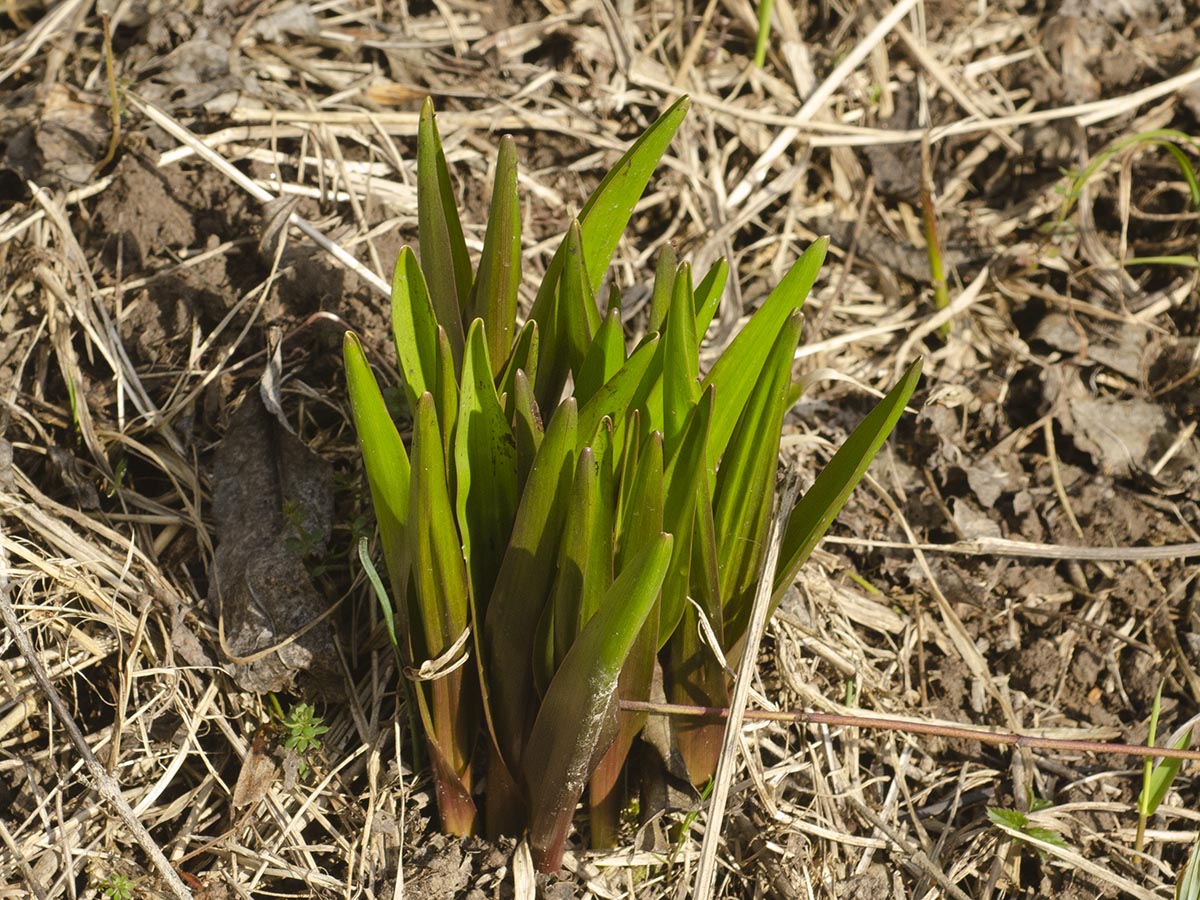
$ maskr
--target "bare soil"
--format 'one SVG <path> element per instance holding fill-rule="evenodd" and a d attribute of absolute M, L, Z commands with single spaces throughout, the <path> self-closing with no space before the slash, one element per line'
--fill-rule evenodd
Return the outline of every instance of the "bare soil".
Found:
<path fill-rule="evenodd" d="M 388 303 L 372 284 L 416 236 L 415 124 L 421 98 L 433 95 L 469 243 L 480 248 L 497 136 L 514 133 L 521 161 L 527 302 L 570 217 L 629 141 L 681 92 L 695 104 L 622 242 L 612 274 L 638 332 L 658 250 L 668 241 L 700 268 L 726 254 L 733 273 L 708 345 L 727 340 L 813 238 L 832 235 L 831 258 L 811 296 L 797 374 L 808 390 L 789 418 L 784 460 L 810 477 L 909 361 L 923 354 L 927 373 L 896 433 L 769 627 L 758 685 L 774 708 L 869 712 L 1090 740 L 1145 743 L 1153 697 L 1162 686 L 1160 739 L 1196 716 L 1200 699 L 1200 440 L 1200 316 L 1195 179 L 1163 142 L 1194 166 L 1200 101 L 1198 11 L 1189 3 L 898 4 L 923 10 L 875 33 L 891 4 L 777 3 L 766 67 L 751 66 L 756 24 L 751 4 L 560 2 L 124 2 L 8 0 L 0 13 L 0 577 L 65 708 L 144 826 L 197 896 L 482 898 L 527 896 L 513 843 L 461 842 L 437 834 L 428 780 L 415 764 L 397 671 L 354 547 L 374 527 L 344 395 L 339 343 L 353 327 L 383 371 L 390 372 Z M 1032 752 L 899 732 L 756 724 L 723 822 L 707 824 L 700 797 L 675 794 L 665 815 L 631 827 L 616 852 L 569 851 L 564 876 L 537 882 L 543 897 L 663 898 L 692 882 L 703 828 L 722 828 L 720 897 L 1169 898 L 1200 825 L 1197 767 L 1186 763 L 1134 852 L 1141 762 L 1115 753 Z M 99 897 L 128 877 L 137 897 L 170 895 L 145 854 L 93 785 L 11 630 L 0 635 L 0 898 Z M 283 709 L 311 702 L 330 729 L 302 760 L 270 729 L 273 695 Z M 922 211 L 923 139 L 952 316 L 938 318 Z M 1030 821 L 1063 839 L 1043 853 L 991 824 L 988 807 L 1031 809 Z M 358 260 L 353 272 L 287 221 L 295 212 Z M 119 116 L 115 142 L 100 12 L 110 12 Z M 274 199 L 255 199 L 212 159 L 218 156 Z"/>

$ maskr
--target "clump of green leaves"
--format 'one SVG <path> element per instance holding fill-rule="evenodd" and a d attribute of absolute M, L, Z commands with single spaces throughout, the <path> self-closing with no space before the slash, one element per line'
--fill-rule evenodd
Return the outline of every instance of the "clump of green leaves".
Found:
<path fill-rule="evenodd" d="M 315 709 L 309 704 L 302 703 L 294 705 L 282 722 L 283 729 L 288 733 L 283 745 L 303 755 L 312 749 L 319 749 L 321 745 L 320 737 L 330 729 L 323 722 L 323 718 L 315 714 Z"/>
<path fill-rule="evenodd" d="M 661 666 L 671 700 L 723 706 L 729 689 L 725 670 L 697 635 L 701 616 L 733 665 L 741 653 L 765 547 L 784 416 L 796 397 L 790 373 L 802 325 L 799 312 L 825 257 L 824 239 L 807 250 L 706 374 L 699 371 L 699 344 L 716 311 L 729 270 L 721 260 L 694 283 L 691 268 L 667 250 L 656 267 L 646 338 L 631 344 L 623 333 L 620 291 L 602 286 L 620 235 L 689 106 L 685 97 L 665 112 L 612 168 L 566 231 L 522 325 L 516 319 L 521 260 L 515 143 L 502 138 L 482 257 L 471 266 L 431 105 L 423 108 L 418 133 L 418 226 L 421 256 L 403 248 L 393 278 L 392 332 L 413 437 L 406 446 L 357 337 L 348 332 L 343 350 L 351 400 L 392 593 L 385 614 L 423 726 L 443 829 L 457 834 L 526 832 L 539 869 L 557 870 L 578 801 L 590 782 L 593 842 L 612 841 L 622 805 L 620 773 L 645 717 L 618 711 L 618 699 L 647 699 L 655 666 Z M 776 586 L 776 603 L 824 533 L 896 422 L 920 375 L 917 363 L 854 432 L 789 515 Z M 715 766 L 720 724 L 702 721 L 679 726 L 675 735 L 694 782 L 704 784 Z M 476 793 L 486 768 L 487 803 Z"/>
<path fill-rule="evenodd" d="M 132 900 L 136 895 L 137 882 L 122 873 L 111 872 L 101 887 L 101 895 L 110 900 Z"/>

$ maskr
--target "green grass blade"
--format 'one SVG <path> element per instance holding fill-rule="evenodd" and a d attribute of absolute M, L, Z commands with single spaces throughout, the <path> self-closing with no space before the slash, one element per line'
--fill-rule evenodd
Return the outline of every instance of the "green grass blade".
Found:
<path fill-rule="evenodd" d="M 772 509 L 781 435 L 793 360 L 801 329 L 802 318 L 798 310 L 790 316 L 778 335 L 764 364 L 760 378 L 740 417 L 722 458 L 717 476 L 714 503 L 720 591 L 725 603 L 724 618 L 731 643 L 743 634 L 748 624 Z"/>
<path fill-rule="evenodd" d="M 521 229 L 517 179 L 517 159 L 514 139 L 510 136 L 501 138 L 489 216 L 480 263 L 468 306 L 467 322 L 479 317 L 485 324 L 493 377 L 499 377 L 512 348 L 518 303 L 518 290 L 521 279 Z"/>
<path fill-rule="evenodd" d="M 790 515 L 784 534 L 776 580 L 772 610 L 782 596 L 783 591 L 792 581 L 867 470 L 870 463 L 898 421 L 920 377 L 923 360 L 917 359 L 899 381 L 854 431 L 821 472 L 810 489 L 806 492 Z"/>
<path fill-rule="evenodd" d="M 418 399 L 424 393 L 435 389 L 437 369 L 438 322 L 423 274 L 412 249 L 406 246 L 401 249 L 393 275 L 391 308 L 393 332 L 399 365 L 410 410 L 414 416 Z"/>
<path fill-rule="evenodd" d="M 1183 760 L 1176 758 L 1166 758 L 1155 764 L 1150 756 L 1144 762 L 1143 786 L 1139 794 L 1137 806 L 1140 820 L 1138 830 L 1137 848 L 1140 852 L 1145 821 L 1156 812 L 1180 769 Z M 1147 739 L 1149 747 L 1156 744 L 1163 686 L 1160 681 L 1152 706 Z M 1191 746 L 1193 731 L 1191 726 L 1177 731 L 1170 739 L 1167 745 L 1175 749 L 1185 749 Z"/>
<path fill-rule="evenodd" d="M 456 481 L 456 513 L 462 539 L 462 552 L 468 563 L 473 596 L 481 614 L 490 595 L 510 534 L 517 506 L 517 475 L 516 444 L 494 386 L 484 323 L 477 318 L 469 328 L 464 357 L 454 449 Z"/>
<path fill-rule="evenodd" d="M 583 785 L 616 736 L 616 690 L 620 672 L 643 624 L 653 608 L 671 557 L 671 535 L 658 536 L 627 568 L 609 590 L 599 612 L 585 626 L 552 681 L 539 710 L 522 767 L 531 802 L 530 844 L 536 866 L 543 871 L 556 871 L 560 865 L 564 844 Z"/>
<path fill-rule="evenodd" d="M 632 471 L 627 472 L 623 483 L 616 558 L 616 566 L 618 573 L 646 546 L 650 539 L 664 530 L 664 478 L 663 445 L 661 434 L 655 433 L 650 436 L 637 454 L 637 461 Z"/>
<path fill-rule="evenodd" d="M 579 604 L 579 623 L 582 628 L 597 611 L 613 580 L 614 554 L 614 527 L 616 486 L 614 432 L 611 419 L 604 419 L 593 438 L 591 447 L 596 463 L 599 486 L 598 497 L 591 534 L 585 578 Z"/>
<path fill-rule="evenodd" d="M 770 33 L 770 23 L 774 0 L 759 0 L 757 13 L 758 27 L 756 38 L 754 57 L 754 66 L 761 68 L 764 64 Z"/>
<path fill-rule="evenodd" d="M 776 337 L 794 310 L 802 306 L 818 274 L 828 246 L 828 239 L 820 238 L 808 248 L 725 351 L 704 380 L 703 387 L 712 385 L 717 388 L 710 447 L 714 461 L 721 458 L 741 411 L 752 391 Z"/>
<path fill-rule="evenodd" d="M 663 451 L 661 434 L 654 433 L 640 451 L 625 454 L 637 460 L 631 468 L 627 468 L 621 489 L 622 497 L 616 566 L 618 574 L 663 531 Z M 647 713 L 622 711 L 618 715 L 618 735 L 598 766 L 589 785 L 591 843 L 594 848 L 613 846 L 616 842 L 623 797 L 620 789 L 622 769 L 636 738 L 645 724 Z M 618 681 L 618 696 L 624 700 L 649 700 L 658 644 L 659 622 L 659 605 L 655 604 L 633 644 Z"/>
<path fill-rule="evenodd" d="M 471 288 L 471 267 L 447 166 L 435 120 L 432 99 L 427 97 L 422 107 L 418 127 L 418 231 L 422 265 L 438 322 L 447 332 L 456 363 L 460 360 L 464 341 L 462 312 Z"/>
<path fill-rule="evenodd" d="M 511 772 L 517 772 L 532 718 L 534 633 L 549 595 L 577 457 L 578 417 L 574 400 L 566 400 L 552 416 L 523 489 L 511 537 L 487 609 L 484 627 L 486 686 L 498 747 Z"/>

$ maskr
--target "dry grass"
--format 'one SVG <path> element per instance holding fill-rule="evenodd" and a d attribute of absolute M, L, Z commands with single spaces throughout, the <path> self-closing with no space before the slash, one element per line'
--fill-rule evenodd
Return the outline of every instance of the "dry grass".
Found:
<path fill-rule="evenodd" d="M 657 251 L 668 240 L 702 269 L 723 254 L 733 271 L 710 345 L 720 346 L 814 236 L 833 233 L 832 260 L 811 298 L 798 373 L 809 387 L 784 451 L 803 474 L 828 455 L 865 406 L 916 353 L 927 355 L 924 419 L 911 416 L 768 631 L 750 702 L 764 706 L 949 719 L 1072 738 L 1143 741 L 1147 690 L 1165 677 L 1172 724 L 1191 718 L 1200 700 L 1195 564 L 1200 547 L 1193 384 L 1198 371 L 1196 268 L 1115 265 L 1154 246 L 1195 255 L 1195 216 L 1168 158 L 1148 144 L 1121 155 L 1083 190 L 1066 220 L 1058 167 L 1079 168 L 1111 139 L 1165 126 L 1194 131 L 1185 28 L 1176 47 L 1152 29 L 976 4 L 813 4 L 779 1 L 767 67 L 750 68 L 756 14 L 747 0 L 683 4 L 545 0 L 540 4 L 334 2 L 237 4 L 205 26 L 229 66 L 207 76 L 194 14 L 160 9 L 158 24 L 139 21 L 139 4 L 111 3 L 118 73 L 129 89 L 122 156 L 158 170 L 189 215 L 215 197 L 229 208 L 179 244 L 113 223 L 123 164 L 94 177 L 71 154 L 108 144 L 103 46 L 90 3 L 9 2 L 1 12 L 0 81 L 11 116 L 44 135 L 61 126 L 84 136 L 50 146 L 0 215 L 0 574 L 33 656 L 7 628 L 0 644 L 0 897 L 94 897 L 120 873 L 137 880 L 138 895 L 431 897 L 446 889 L 523 897 L 533 890 L 525 858 L 470 847 L 459 870 L 455 848 L 429 856 L 431 801 L 411 759 L 394 669 L 357 564 L 339 557 L 321 584 L 338 607 L 338 644 L 348 700 L 320 707 L 330 727 L 307 779 L 274 778 L 245 810 L 230 804 L 254 731 L 271 716 L 266 697 L 239 691 L 220 666 L 216 620 L 205 599 L 213 549 L 209 460 L 231 408 L 264 371 L 267 328 L 283 331 L 285 409 L 299 435 L 351 475 L 356 457 L 326 333 L 346 321 L 384 358 L 383 297 L 399 239 L 415 238 L 415 98 L 433 93 L 471 247 L 478 250 L 497 133 L 519 137 L 531 286 L 569 217 L 625 143 L 681 92 L 695 105 L 619 251 L 614 271 L 636 330 Z M 702 837 L 717 849 L 714 896 L 883 897 L 1170 896 L 1185 851 L 1200 829 L 1193 769 L 1187 768 L 1149 828 L 1146 854 L 1133 854 L 1138 767 L 1116 757 L 999 751 L 924 736 L 747 722 L 717 843 L 701 813 L 677 842 L 658 820 L 615 853 L 567 856 L 574 891 L 606 898 L 675 896 L 694 882 Z M 1172 438 L 1128 471 L 1110 471 L 1073 428 L 1076 394 L 1037 386 L 1083 383 L 1097 397 L 1166 407 Z M 216 265 L 226 272 L 219 314 L 188 311 L 152 359 L 128 323 Z M 930 142 L 950 306 L 935 311 L 918 199 L 920 141 Z M 991 826 L 985 806 L 1023 806 L 1029 790 L 1056 800 L 1035 819 L 1066 837 L 1065 850 Z M 341 296 L 306 302 L 297 252 L 354 267 Z M 1125 82 L 1085 52 L 1081 30 L 1139 65 Z M 174 887 L 155 876 L 151 846 L 200 881 Z M 980 502 L 977 473 L 1019 484 L 999 507 Z M 1172 364 L 1166 372 L 1121 364 L 1123 345 Z M 1054 312 L 1066 331 L 1033 340 L 1033 325 Z M 121 810 L 148 829 L 141 846 Z M 338 509 L 363 511 L 346 491 Z"/>

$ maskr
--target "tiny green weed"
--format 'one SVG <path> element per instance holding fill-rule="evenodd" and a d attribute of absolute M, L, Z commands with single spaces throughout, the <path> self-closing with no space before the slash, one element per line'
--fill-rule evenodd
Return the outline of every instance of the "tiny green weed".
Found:
<path fill-rule="evenodd" d="M 305 702 L 292 707 L 282 723 L 288 735 L 284 741 L 284 746 L 303 755 L 311 750 L 319 750 L 321 746 L 321 736 L 329 730 L 321 717 L 316 715 L 313 707 Z"/>
<path fill-rule="evenodd" d="M 1030 816 L 1052 807 L 1051 801 L 1038 797 L 1030 791 L 1027 804 L 1029 808 L 1028 813 L 1020 810 L 995 807 L 988 807 L 987 814 L 989 820 L 1014 836 L 1018 841 L 1024 836 L 1064 849 L 1068 848 L 1066 841 L 1058 831 L 1035 824 L 1031 821 Z M 1041 847 L 1035 847 L 1040 857 L 1045 860 L 1047 854 Z"/>
<path fill-rule="evenodd" d="M 125 875 L 117 872 L 111 872 L 101 887 L 102 896 L 111 900 L 132 900 L 136 895 L 137 882 Z"/>

